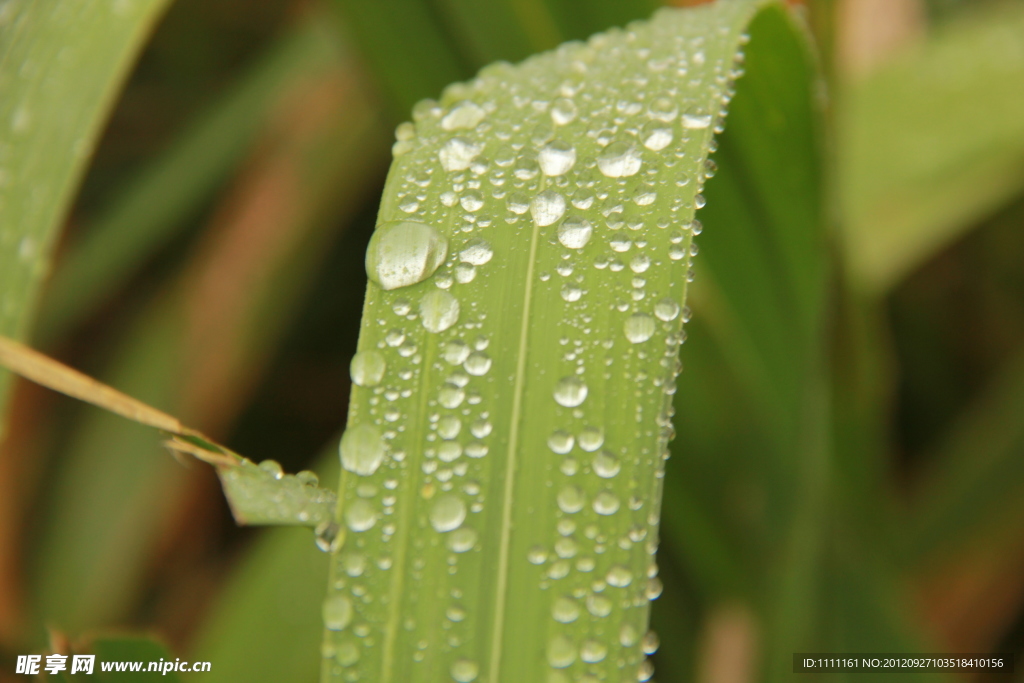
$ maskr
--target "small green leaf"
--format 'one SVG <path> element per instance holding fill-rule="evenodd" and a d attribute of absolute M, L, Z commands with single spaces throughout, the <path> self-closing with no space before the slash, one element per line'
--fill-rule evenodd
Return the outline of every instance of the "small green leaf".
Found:
<path fill-rule="evenodd" d="M 337 504 L 337 496 L 332 492 L 317 486 L 315 477 L 310 473 L 284 474 L 279 464 L 268 460 L 257 465 L 247 459 L 235 466 L 218 468 L 218 474 L 236 522 L 241 525 L 297 525 L 315 527 L 330 522 Z"/>

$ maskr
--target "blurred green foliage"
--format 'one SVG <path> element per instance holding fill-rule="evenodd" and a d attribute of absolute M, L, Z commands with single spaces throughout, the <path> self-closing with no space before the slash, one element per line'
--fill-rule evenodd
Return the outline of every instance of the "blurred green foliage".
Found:
<path fill-rule="evenodd" d="M 665 588 L 652 617 L 663 645 L 656 659 L 659 681 L 710 680 L 723 652 L 781 666 L 793 647 L 823 651 L 1024 651 L 1024 403 L 1023 132 L 1018 115 L 1024 59 L 1021 3 L 936 2 L 926 36 L 859 82 L 831 75 L 832 156 L 824 173 L 795 179 L 793 193 L 819 192 L 834 223 L 828 263 L 775 235 L 801 219 L 783 194 L 744 217 L 736 198 L 758 196 L 757 179 L 719 176 L 708 184 L 707 223 L 733 227 L 701 236 L 677 406 L 677 435 L 667 475 L 660 566 Z M 124 15 L 48 16 L 37 2 L 13 0 L 0 6 L 0 330 L 26 337 L 33 317 L 49 351 L 187 419 L 254 459 L 276 458 L 291 472 L 305 467 L 342 425 L 364 284 L 362 261 L 389 158 L 384 127 L 406 118 L 413 104 L 496 59 L 512 60 L 650 13 L 656 2 L 546 0 L 335 2 L 177 0 L 151 37 L 100 138 L 100 124 L 162 3 L 136 1 Z M 204 680 L 311 680 L 315 671 L 325 561 L 306 530 L 236 530 L 210 472 L 177 464 L 155 448 L 152 435 L 20 386 L 0 455 L 0 666 L 18 653 L 46 648 L 45 625 L 81 634 L 113 626 L 160 631 L 181 654 L 214 662 Z M 736 102 L 719 154 L 738 154 L 760 124 Z M 63 227 L 50 290 L 37 309 L 35 295 Z M 830 2 L 819 2 L 814 26 L 842 33 Z M 87 162 L 89 169 L 72 211 L 65 210 Z M 47 80 L 32 65 L 66 70 Z M 79 50 L 77 59 L 58 61 L 59 49 Z"/>

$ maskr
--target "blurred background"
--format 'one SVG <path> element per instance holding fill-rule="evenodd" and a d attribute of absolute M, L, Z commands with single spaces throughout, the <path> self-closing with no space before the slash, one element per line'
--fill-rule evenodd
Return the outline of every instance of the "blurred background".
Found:
<path fill-rule="evenodd" d="M 795 4 L 817 38 L 826 81 L 834 282 L 829 313 L 830 407 L 834 432 L 825 492 L 818 508 L 800 513 L 785 509 L 794 484 L 785 465 L 766 455 L 743 373 L 720 344 L 710 300 L 701 297 L 699 264 L 677 401 L 677 434 L 667 476 L 660 566 L 664 590 L 652 617 L 663 647 L 655 658 L 657 681 L 754 682 L 768 652 L 783 539 L 814 526 L 818 545 L 801 603 L 814 627 L 804 641 L 816 651 L 1024 652 L 1024 3 L 1007 0 L 822 0 Z M 349 391 L 348 363 L 355 348 L 365 283 L 362 263 L 390 158 L 392 131 L 416 103 L 495 60 L 513 60 L 651 14 L 659 0 L 548 0 L 484 2 L 469 0 L 176 0 L 156 27 L 116 105 L 65 227 L 31 336 L 35 347 L 183 419 L 255 461 L 273 457 L 289 471 L 311 468 L 330 478 Z M 152 432 L 20 381 L 9 407 L 10 432 L 0 451 L 0 680 L 8 680 L 16 654 L 41 650 L 57 632 L 73 638 L 108 630 L 154 633 L 178 656 L 214 662 L 202 681 L 313 681 L 318 667 L 319 609 L 328 564 L 307 529 L 237 529 L 210 468 L 170 458 Z M 1021 673 L 959 680 L 1024 681 Z"/>

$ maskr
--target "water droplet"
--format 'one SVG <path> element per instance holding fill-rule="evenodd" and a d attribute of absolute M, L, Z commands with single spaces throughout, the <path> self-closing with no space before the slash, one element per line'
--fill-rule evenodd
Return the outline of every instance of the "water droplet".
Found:
<path fill-rule="evenodd" d="M 442 353 L 445 360 L 452 365 L 461 365 L 468 357 L 470 353 L 469 346 L 464 342 L 460 340 L 454 340 L 447 343 L 444 348 Z"/>
<path fill-rule="evenodd" d="M 575 147 L 561 140 L 556 140 L 543 147 L 538 154 L 538 161 L 541 171 L 547 176 L 561 176 L 571 170 L 575 163 L 577 157 Z"/>
<path fill-rule="evenodd" d="M 601 515 L 611 515 L 618 511 L 620 506 L 620 502 L 617 496 L 611 491 L 605 490 L 596 495 L 593 502 L 593 507 L 594 511 Z"/>
<path fill-rule="evenodd" d="M 466 517 L 467 511 L 464 501 L 455 495 L 451 494 L 446 494 L 439 497 L 434 503 L 429 514 L 430 522 L 434 529 L 440 532 L 452 531 L 460 527 Z"/>
<path fill-rule="evenodd" d="M 438 421 L 437 430 L 442 439 L 450 440 L 456 438 L 460 432 L 462 423 L 456 416 L 449 415 L 443 417 Z"/>
<path fill-rule="evenodd" d="M 283 468 L 277 461 L 270 459 L 259 462 L 259 469 L 271 475 L 275 479 L 279 480 L 283 478 L 284 474 Z"/>
<path fill-rule="evenodd" d="M 476 680 L 479 672 L 479 666 L 475 661 L 464 658 L 456 660 L 451 666 L 450 671 L 453 680 L 459 683 L 471 683 Z"/>
<path fill-rule="evenodd" d="M 578 472 L 579 466 L 577 461 L 573 457 L 564 458 L 560 466 L 560 471 L 567 476 L 573 476 Z"/>
<path fill-rule="evenodd" d="M 548 437 L 547 444 L 554 453 L 563 455 L 568 453 L 572 450 L 574 443 L 574 437 L 570 433 L 560 430 L 556 430 Z"/>
<path fill-rule="evenodd" d="M 558 240 L 565 247 L 571 249 L 580 249 L 586 246 L 593 233 L 593 228 L 589 221 L 577 216 L 570 216 L 558 227 Z"/>
<path fill-rule="evenodd" d="M 648 107 L 648 115 L 653 119 L 665 122 L 670 122 L 674 120 L 678 113 L 678 107 L 674 99 L 667 96 L 655 98 Z"/>
<path fill-rule="evenodd" d="M 530 208 L 530 202 L 528 198 L 521 193 L 514 193 L 509 195 L 506 201 L 507 208 L 513 213 L 519 215 L 526 213 Z"/>
<path fill-rule="evenodd" d="M 384 356 L 378 351 L 373 349 L 358 352 L 354 355 L 350 364 L 350 375 L 353 382 L 357 385 L 365 387 L 377 386 L 381 381 L 386 369 L 386 362 Z"/>
<path fill-rule="evenodd" d="M 683 114 L 681 121 L 684 128 L 697 130 L 709 128 L 712 118 L 710 114 L 702 113 L 695 109 L 692 109 Z"/>
<path fill-rule="evenodd" d="M 486 353 L 480 352 L 473 352 L 467 359 L 464 364 L 464 368 L 470 375 L 477 376 L 483 376 L 488 372 L 492 364 L 491 358 Z"/>
<path fill-rule="evenodd" d="M 606 580 L 609 585 L 616 587 L 626 587 L 630 585 L 632 581 L 632 572 L 627 568 L 621 565 L 616 565 L 610 568 L 606 576 Z"/>
<path fill-rule="evenodd" d="M 374 509 L 370 502 L 361 498 L 350 502 L 346 506 L 344 513 L 346 523 L 351 530 L 357 532 L 362 532 L 371 528 L 375 525 L 377 517 Z"/>
<path fill-rule="evenodd" d="M 429 331 L 435 333 L 443 332 L 453 326 L 458 320 L 460 309 L 458 300 L 448 292 L 441 290 L 434 290 L 424 295 L 420 302 L 419 308 L 423 326 Z"/>
<path fill-rule="evenodd" d="M 460 199 L 460 204 L 463 209 L 471 213 L 479 210 L 483 207 L 484 203 L 482 195 L 478 192 L 472 190 L 465 193 Z"/>
<path fill-rule="evenodd" d="M 446 609 L 446 617 L 450 620 L 457 623 L 463 621 L 467 615 L 465 609 L 457 605 L 452 605 Z"/>
<path fill-rule="evenodd" d="M 648 340 L 654 335 L 656 326 L 654 319 L 649 315 L 642 313 L 636 313 L 627 318 L 624 324 L 624 329 L 625 335 L 629 341 L 635 344 L 644 342 Z"/>
<path fill-rule="evenodd" d="M 570 666 L 576 659 L 576 650 L 571 641 L 565 635 L 556 635 L 549 641 L 547 649 L 547 658 L 549 665 L 555 668 L 565 668 Z"/>
<path fill-rule="evenodd" d="M 442 148 L 439 152 L 439 158 L 442 168 L 449 172 L 462 171 L 468 169 L 474 160 L 483 150 L 483 145 L 472 142 L 462 138 L 452 138 Z"/>
<path fill-rule="evenodd" d="M 486 116 L 485 110 L 476 104 L 470 101 L 462 101 L 453 106 L 451 110 L 441 119 L 441 127 L 447 131 L 472 128 L 479 124 Z"/>
<path fill-rule="evenodd" d="M 564 197 L 560 194 L 551 190 L 547 190 L 539 194 L 532 200 L 530 208 L 532 217 L 538 226 L 548 226 L 558 221 L 564 214 L 566 207 L 566 203 Z"/>
<path fill-rule="evenodd" d="M 553 122 L 557 125 L 566 125 L 574 120 L 577 115 L 577 109 L 575 104 L 571 99 L 565 98 L 558 98 L 552 104 L 550 114 Z"/>
<path fill-rule="evenodd" d="M 458 264 L 454 270 L 455 280 L 461 284 L 466 284 L 473 281 L 476 276 L 476 270 L 474 266 L 466 264 Z"/>
<path fill-rule="evenodd" d="M 676 302 L 670 299 L 663 299 L 655 305 L 654 313 L 657 318 L 663 321 L 668 322 L 676 319 L 680 313 L 680 305 Z"/>
<path fill-rule="evenodd" d="M 580 651 L 580 657 L 584 662 L 591 663 L 597 663 L 602 661 L 605 657 L 607 653 L 607 647 L 601 642 L 595 639 L 587 639 L 582 645 Z"/>
<path fill-rule="evenodd" d="M 638 150 L 631 143 L 624 141 L 618 141 L 610 144 L 597 158 L 598 166 L 601 173 L 610 178 L 628 177 L 636 174 L 642 166 L 642 159 Z"/>
<path fill-rule="evenodd" d="M 350 601 L 346 596 L 336 594 L 327 597 L 322 604 L 322 615 L 324 624 L 327 629 L 334 631 L 340 631 L 346 628 L 352 620 L 354 610 Z"/>
<path fill-rule="evenodd" d="M 377 226 L 370 241 L 366 256 L 366 269 L 368 276 L 385 290 L 391 290 L 415 284 L 429 278 L 444 261 L 447 255 L 448 242 L 439 232 L 426 224 L 408 221 L 382 223 Z"/>
<path fill-rule="evenodd" d="M 375 473 L 383 461 L 385 453 L 385 444 L 381 432 L 374 426 L 367 424 L 361 424 L 345 430 L 339 445 L 339 449 L 342 466 L 347 470 L 363 476 L 367 476 Z"/>
<path fill-rule="evenodd" d="M 602 478 L 612 478 L 617 475 L 621 467 L 617 457 L 610 450 L 604 449 L 596 454 L 592 461 L 592 467 L 595 474 Z"/>
<path fill-rule="evenodd" d="M 437 450 L 438 459 L 444 462 L 452 462 L 457 459 L 462 455 L 463 449 L 459 443 L 453 441 L 449 441 L 440 445 Z"/>
<path fill-rule="evenodd" d="M 643 254 L 637 254 L 630 262 L 630 269 L 635 273 L 642 273 L 647 271 L 651 265 L 651 261 L 649 257 Z"/>
<path fill-rule="evenodd" d="M 546 562 L 548 555 L 547 551 L 543 546 L 535 545 L 528 550 L 527 557 L 528 562 L 535 565 L 540 565 Z"/>
<path fill-rule="evenodd" d="M 318 549 L 324 552 L 332 553 L 337 551 L 340 547 L 343 540 L 343 535 L 339 534 L 340 526 L 333 520 L 326 520 L 317 525 L 314 531 L 315 543 Z"/>
<path fill-rule="evenodd" d="M 656 633 L 652 630 L 647 632 L 644 636 L 641 642 L 641 647 L 643 652 L 648 655 L 653 655 L 657 650 L 660 644 L 660 641 Z"/>
<path fill-rule="evenodd" d="M 438 401 L 444 408 L 454 409 L 459 407 L 463 402 L 465 398 L 465 393 L 461 387 L 453 383 L 446 382 L 439 391 Z"/>
<path fill-rule="evenodd" d="M 552 606 L 552 615 L 555 620 L 561 623 L 573 623 L 579 616 L 580 612 L 580 608 L 577 601 L 570 597 L 563 596 L 556 599 Z"/>
<path fill-rule="evenodd" d="M 582 429 L 579 438 L 579 444 L 582 449 L 588 452 L 593 452 L 601 448 L 604 442 L 604 436 L 603 431 L 599 428 L 591 426 L 587 426 Z"/>
<path fill-rule="evenodd" d="M 588 610 L 592 615 L 600 618 L 608 616 L 612 610 L 612 603 L 610 599 L 602 595 L 593 594 L 587 597 L 586 604 Z"/>
<path fill-rule="evenodd" d="M 631 647 L 637 644 L 639 637 L 639 633 L 634 625 L 627 623 L 623 623 L 619 631 L 619 642 L 624 647 Z"/>
<path fill-rule="evenodd" d="M 579 512 L 583 507 L 585 503 L 585 497 L 582 491 L 576 486 L 568 485 L 561 489 L 557 496 L 557 504 L 562 511 L 568 514 L 573 514 Z"/>
<path fill-rule="evenodd" d="M 462 527 L 453 531 L 448 537 L 447 544 L 449 549 L 457 553 L 462 553 L 470 551 L 475 545 L 478 537 L 477 533 L 474 529 L 467 527 Z"/>
<path fill-rule="evenodd" d="M 652 601 L 657 599 L 663 593 L 663 582 L 656 576 L 649 579 L 645 591 L 645 596 L 647 599 Z"/>
<path fill-rule="evenodd" d="M 654 151 L 659 151 L 667 147 L 673 141 L 673 133 L 671 129 L 656 122 L 650 122 L 645 125 L 641 131 L 640 138 L 644 146 L 648 149 Z"/>
<path fill-rule="evenodd" d="M 489 262 L 493 256 L 493 251 L 489 243 L 480 239 L 475 239 L 468 243 L 466 247 L 460 252 L 459 257 L 460 261 L 471 264 L 475 266 L 480 266 Z"/>
<path fill-rule="evenodd" d="M 564 407 L 576 407 L 582 404 L 587 397 L 588 391 L 587 385 L 579 378 L 575 376 L 567 376 L 558 381 L 555 387 L 553 394 L 555 401 L 560 405 Z"/>
<path fill-rule="evenodd" d="M 561 298 L 565 301 L 571 303 L 579 301 L 583 293 L 582 289 L 571 285 L 565 285 L 561 291 Z"/>

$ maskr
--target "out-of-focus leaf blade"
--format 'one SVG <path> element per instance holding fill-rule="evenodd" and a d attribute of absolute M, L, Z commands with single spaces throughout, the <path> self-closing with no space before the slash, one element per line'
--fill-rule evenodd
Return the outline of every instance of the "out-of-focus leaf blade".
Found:
<path fill-rule="evenodd" d="M 856 287 L 869 292 L 883 293 L 911 270 L 1024 188 L 1024 59 L 1024 8 L 1018 3 L 994 3 L 940 27 L 933 36 L 842 93 L 838 118 L 839 172 L 847 263 Z"/>
<path fill-rule="evenodd" d="M 97 218 L 82 241 L 74 246 L 56 272 L 46 298 L 37 336 L 45 346 L 58 339 L 86 317 L 157 250 L 162 247 L 209 196 L 239 162 L 275 105 L 279 105 L 283 95 L 291 92 L 297 79 L 308 78 L 338 63 L 338 47 L 322 17 L 317 17 L 288 32 L 218 101 L 188 126 L 162 155 L 144 169 Z"/>
<path fill-rule="evenodd" d="M 140 0 L 132 3 L 112 2 L 101 6 L 41 3 L 33 0 L 11 0 L 0 7 L 0 241 L 0 334 L 17 338 L 25 335 L 31 322 L 38 285 L 47 272 L 53 239 L 113 99 L 148 31 L 166 4 L 163 0 Z M 0 415 L 6 401 L 8 374 L 0 370 Z"/>
<path fill-rule="evenodd" d="M 151 639 L 139 637 L 107 637 L 94 640 L 89 651 L 97 656 L 93 674 L 96 678 L 85 676 L 89 680 L 96 680 L 102 683 L 122 682 L 133 683 L 153 683 L 157 681 L 165 681 L 171 683 L 177 683 L 182 679 L 172 667 L 178 663 L 165 646 Z M 142 663 L 142 671 L 132 671 L 126 667 L 126 671 L 103 672 L 100 662 Z M 155 671 L 148 671 L 150 663 L 160 664 L 160 668 Z M 163 671 L 165 662 L 168 666 L 167 671 Z"/>

